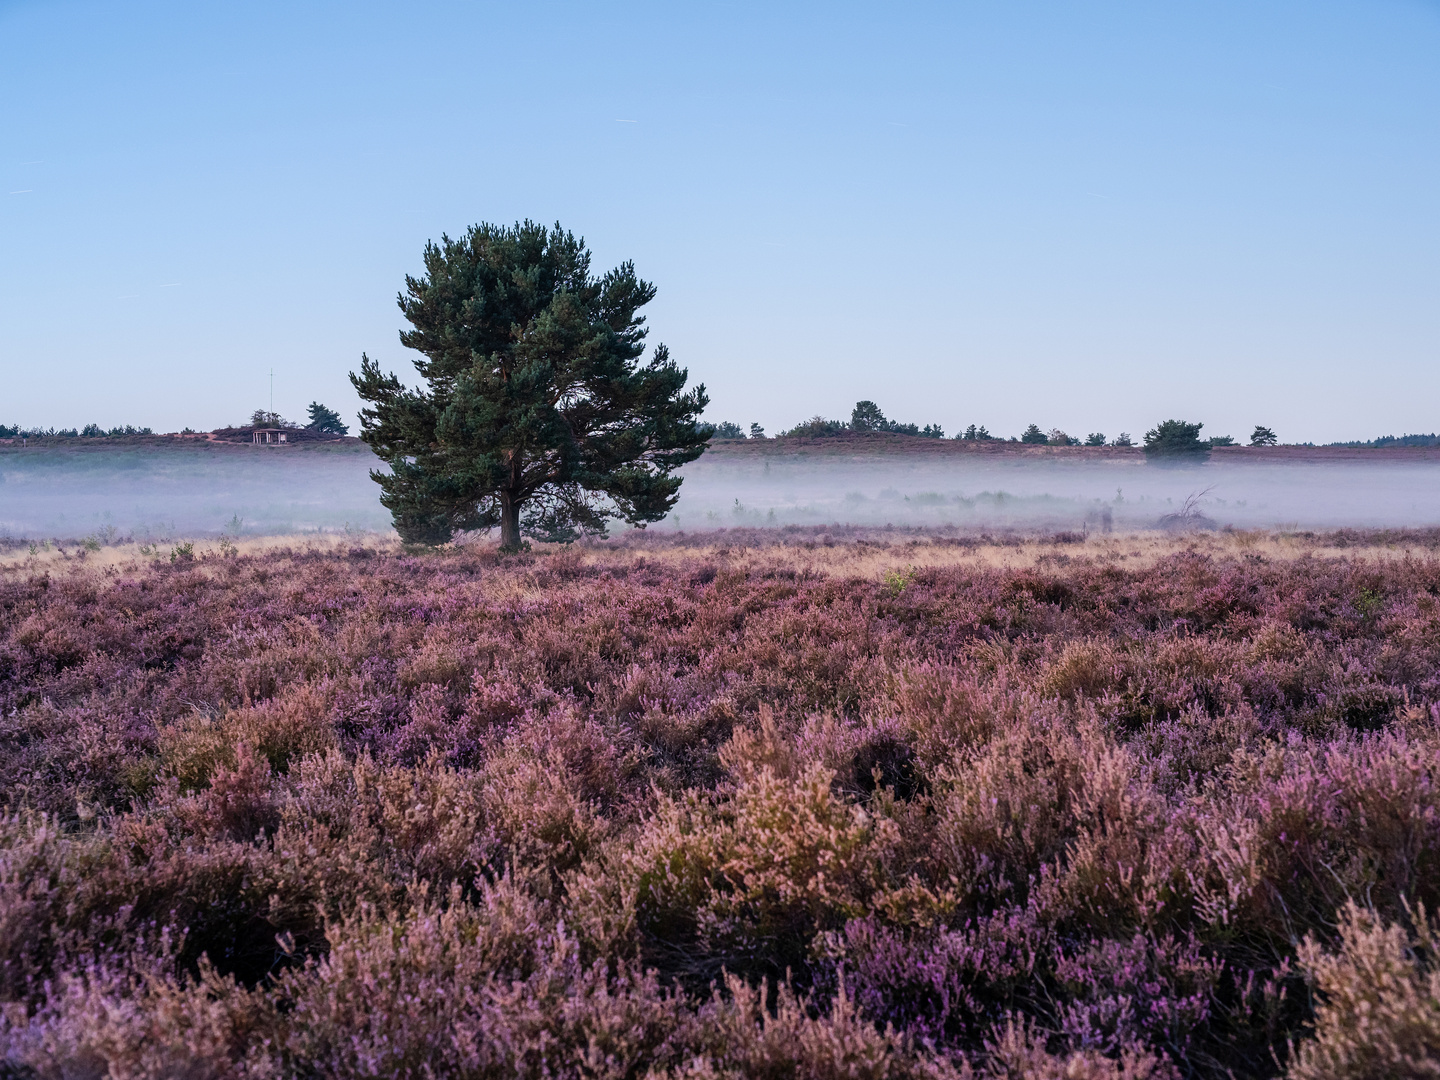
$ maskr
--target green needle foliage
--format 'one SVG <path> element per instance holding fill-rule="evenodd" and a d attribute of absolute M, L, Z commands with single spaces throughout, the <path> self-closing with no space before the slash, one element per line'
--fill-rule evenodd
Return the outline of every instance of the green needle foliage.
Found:
<path fill-rule="evenodd" d="M 850 426 L 853 431 L 882 431 L 887 430 L 888 421 L 879 407 L 875 402 L 868 400 L 863 400 L 856 403 L 852 415 Z"/>
<path fill-rule="evenodd" d="M 1200 464 L 1209 459 L 1211 444 L 1198 438 L 1204 423 L 1191 423 L 1174 419 L 1163 421 L 1144 435 L 1144 449 L 1148 462 L 1163 465 L 1177 465 Z"/>
<path fill-rule="evenodd" d="M 348 434 L 348 426 L 344 424 L 339 414 L 335 411 L 313 400 L 308 408 L 309 428 L 318 432 L 343 436 Z"/>
<path fill-rule="evenodd" d="M 426 244 L 423 277 L 409 277 L 397 303 L 414 329 L 400 333 L 402 344 L 422 354 L 414 363 L 427 386 L 411 391 L 366 356 L 352 382 L 368 406 L 361 411 L 362 437 L 390 467 L 390 474 L 372 473 L 404 541 L 439 545 L 458 530 L 501 528 L 501 548 L 518 549 L 522 533 L 543 540 L 570 541 L 586 533 L 603 533 L 609 518 L 639 526 L 664 518 L 676 500 L 681 479 L 671 471 L 703 453 L 711 430 L 697 420 L 708 401 L 703 384 L 683 393 L 688 373 L 674 364 L 662 344 L 641 364 L 647 331 L 637 311 L 655 296 L 655 286 L 638 278 L 630 261 L 598 278 L 590 275 L 591 252 L 572 233 L 527 221 L 510 228 L 481 223 L 459 239 Z"/>

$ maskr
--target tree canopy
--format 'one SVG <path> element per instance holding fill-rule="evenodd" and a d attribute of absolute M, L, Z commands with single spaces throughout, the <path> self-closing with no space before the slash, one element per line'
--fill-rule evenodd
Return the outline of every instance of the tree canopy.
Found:
<path fill-rule="evenodd" d="M 367 406 L 361 412 L 361 436 L 390 467 L 390 473 L 372 472 L 403 540 L 418 543 L 444 543 L 458 530 L 500 528 L 502 548 L 518 548 L 522 535 L 567 542 L 585 533 L 603 533 L 608 521 L 617 518 L 638 526 L 664 518 L 677 499 L 681 480 L 672 471 L 702 454 L 710 431 L 697 420 L 708 401 L 703 384 L 684 392 L 688 376 L 659 344 L 642 364 L 647 331 L 639 311 L 657 291 L 627 262 L 597 278 L 590 273 L 591 253 L 571 232 L 526 221 L 511 227 L 477 224 L 462 237 L 426 244 L 422 277 L 407 277 L 398 305 L 413 329 L 401 332 L 401 344 L 421 354 L 413 363 L 427 386 L 410 390 L 366 355 L 352 381 Z"/>
<path fill-rule="evenodd" d="M 886 418 L 879 406 L 869 399 L 857 402 L 853 410 L 849 428 L 852 432 L 884 432 L 896 434 L 913 435 L 929 438 L 943 438 L 943 428 L 937 424 L 926 424 L 923 429 L 917 424 L 899 422 Z"/>
<path fill-rule="evenodd" d="M 1145 434 L 1144 447 L 1147 461 L 1166 465 L 1199 464 L 1209 459 L 1210 445 L 1198 437 L 1204 423 L 1192 423 L 1173 419 L 1162 422 Z"/>
<path fill-rule="evenodd" d="M 868 400 L 858 401 L 853 409 L 850 425 L 852 431 L 883 431 L 888 430 L 888 422 L 882 411 L 875 402 Z"/>
<path fill-rule="evenodd" d="M 308 407 L 309 428 L 319 433 L 344 436 L 348 434 L 348 426 L 344 424 L 337 412 L 313 400 Z"/>

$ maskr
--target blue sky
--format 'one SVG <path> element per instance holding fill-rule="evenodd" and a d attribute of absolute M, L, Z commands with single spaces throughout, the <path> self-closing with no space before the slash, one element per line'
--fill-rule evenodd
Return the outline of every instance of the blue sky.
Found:
<path fill-rule="evenodd" d="M 1265 422 L 1288 440 L 1327 440 L 1440 429 L 1440 4 L 1413 0 L 870 4 L 213 4 L 0 2 L 0 422 L 215 427 L 267 404 L 273 366 L 276 408 L 293 417 L 314 397 L 352 415 L 358 404 L 345 378 L 363 351 L 409 374 L 394 297 L 428 239 L 482 221 L 557 220 L 588 239 L 601 269 L 629 257 L 660 290 L 649 310 L 654 334 L 710 390 L 712 418 L 783 427 L 816 413 L 842 417 L 863 396 L 902 420 L 1015 434 L 1025 425 L 1135 434 L 1169 416 L 1205 421 L 1205 433 L 1243 435 Z"/>

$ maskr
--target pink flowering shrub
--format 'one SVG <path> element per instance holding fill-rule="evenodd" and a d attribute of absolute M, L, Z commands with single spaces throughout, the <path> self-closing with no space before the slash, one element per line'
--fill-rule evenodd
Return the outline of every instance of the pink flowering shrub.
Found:
<path fill-rule="evenodd" d="M 921 567 L 894 582 L 826 569 L 826 551 L 889 546 L 903 566 L 920 538 L 830 531 L 702 538 L 649 537 L 505 558 L 474 548 L 430 555 L 290 552 L 54 574 L 0 571 L 0 1073 L 27 1076 L 1107 1077 L 1436 1075 L 1439 1055 L 1432 913 L 1440 906 L 1440 561 L 1367 558 L 1364 533 L 1328 538 L 1354 550 L 1346 559 L 1206 555 L 1181 549 L 1149 566 L 1059 554 L 1024 569 Z"/>
<path fill-rule="evenodd" d="M 1341 911 L 1339 946 L 1332 954 L 1309 935 L 1300 950 L 1300 964 L 1319 995 L 1314 1040 L 1301 1043 L 1286 1075 L 1297 1080 L 1334 1080 L 1378 1076 L 1440 1076 L 1440 965 L 1437 961 L 1437 935 L 1424 911 L 1409 912 L 1412 929 L 1382 920 L 1350 901 Z"/>

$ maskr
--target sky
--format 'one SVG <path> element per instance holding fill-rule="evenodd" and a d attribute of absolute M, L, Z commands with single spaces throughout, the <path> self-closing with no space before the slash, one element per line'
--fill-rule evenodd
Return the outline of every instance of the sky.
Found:
<path fill-rule="evenodd" d="M 711 395 L 709 418 L 782 429 L 817 414 L 846 419 L 856 399 L 875 399 L 892 419 L 1015 435 L 1031 422 L 1077 435 L 1142 431 L 1171 416 L 1242 438 L 1261 422 L 1289 441 L 1328 441 L 1440 429 L 1440 10 L 1438 0 L 1162 0 L 913 4 L 437 3 L 105 3 L 0 1 L 0 423 L 215 428 L 270 405 L 295 419 L 316 399 L 352 418 L 360 405 L 346 377 L 365 352 L 414 381 L 395 297 L 428 241 L 480 222 L 557 221 L 588 240 L 599 271 L 629 258 L 659 292 L 647 310 L 653 334 Z"/>

